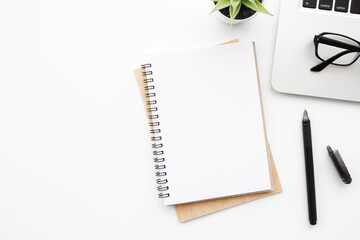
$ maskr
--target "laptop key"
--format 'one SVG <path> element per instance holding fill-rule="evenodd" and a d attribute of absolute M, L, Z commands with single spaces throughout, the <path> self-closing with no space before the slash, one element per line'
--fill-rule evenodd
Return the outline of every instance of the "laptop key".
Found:
<path fill-rule="evenodd" d="M 317 2 L 317 0 L 304 0 L 303 3 L 303 7 L 310 8 L 316 8 Z"/>
<path fill-rule="evenodd" d="M 336 0 L 334 10 L 338 12 L 346 12 L 348 11 L 349 1 L 350 0 Z"/>
<path fill-rule="evenodd" d="M 319 3 L 319 9 L 326 10 L 332 10 L 333 0 L 320 0 Z"/>
<path fill-rule="evenodd" d="M 360 14 L 360 0 L 352 0 L 351 7 L 350 11 L 351 13 Z"/>

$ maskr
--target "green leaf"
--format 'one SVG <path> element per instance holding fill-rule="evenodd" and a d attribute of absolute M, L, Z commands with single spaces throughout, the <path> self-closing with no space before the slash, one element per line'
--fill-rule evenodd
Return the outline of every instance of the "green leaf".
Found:
<path fill-rule="evenodd" d="M 219 0 L 217 4 L 216 4 L 214 8 L 210 14 L 214 12 L 215 11 L 228 7 L 231 5 L 230 0 Z"/>
<path fill-rule="evenodd" d="M 229 5 L 233 8 L 230 8 L 230 16 L 232 12 L 233 15 L 234 13 L 234 17 L 238 14 L 235 14 L 235 12 L 238 6 L 241 5 L 241 0 L 230 0 L 231 5 Z"/>
<path fill-rule="evenodd" d="M 255 11 L 257 11 L 258 8 L 249 0 L 242 0 L 242 3 L 247 7 Z"/>
<path fill-rule="evenodd" d="M 258 6 L 259 12 L 270 15 L 272 16 L 273 15 L 269 12 L 268 11 L 258 0 L 255 0 L 256 5 Z"/>
<path fill-rule="evenodd" d="M 241 1 L 239 5 L 238 4 L 235 10 L 233 8 L 231 4 L 230 8 L 230 15 L 231 21 L 233 21 L 239 12 L 241 7 Z"/>
<path fill-rule="evenodd" d="M 257 0 L 242 0 L 242 3 L 249 8 L 255 11 L 258 11 L 262 13 L 271 15 L 261 3 Z"/>

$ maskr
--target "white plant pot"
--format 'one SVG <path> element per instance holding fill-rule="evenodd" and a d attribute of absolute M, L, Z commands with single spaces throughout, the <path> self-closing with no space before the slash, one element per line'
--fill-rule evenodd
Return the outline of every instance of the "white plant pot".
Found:
<path fill-rule="evenodd" d="M 246 18 L 242 19 L 234 19 L 232 22 L 231 18 L 228 17 L 223 14 L 219 11 L 214 12 L 214 13 L 218 19 L 225 23 L 230 25 L 235 24 L 241 23 L 249 20 L 253 18 L 259 14 L 259 12 L 255 12 L 254 14 Z M 262 2 L 262 4 L 264 4 L 265 0 L 264 0 L 260 2 Z"/>

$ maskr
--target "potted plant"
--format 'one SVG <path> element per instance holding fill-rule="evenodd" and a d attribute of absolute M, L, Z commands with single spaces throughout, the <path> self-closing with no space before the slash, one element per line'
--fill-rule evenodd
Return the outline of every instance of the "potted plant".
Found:
<path fill-rule="evenodd" d="M 210 0 L 214 2 L 215 6 L 211 13 L 215 12 L 218 18 L 226 23 L 230 24 L 234 24 L 242 22 L 251 18 L 255 16 L 259 12 L 271 15 L 262 4 L 263 0 Z"/>

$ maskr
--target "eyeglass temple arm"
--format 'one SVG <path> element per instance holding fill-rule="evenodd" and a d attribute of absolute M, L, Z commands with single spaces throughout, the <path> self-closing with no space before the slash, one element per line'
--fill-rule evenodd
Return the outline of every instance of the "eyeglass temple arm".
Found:
<path fill-rule="evenodd" d="M 322 37 L 318 37 L 318 42 L 321 43 L 337 47 L 354 51 L 360 51 L 360 47 L 359 46 L 355 46 L 350 44 L 339 41 L 325 37 L 321 36 Z"/>
<path fill-rule="evenodd" d="M 356 51 L 346 50 L 342 52 L 341 52 L 326 60 L 317 65 L 312 68 L 311 67 L 311 71 L 316 72 L 318 72 L 322 70 L 330 64 L 336 60 L 344 55 L 345 55 L 352 52 L 358 52 Z"/>

